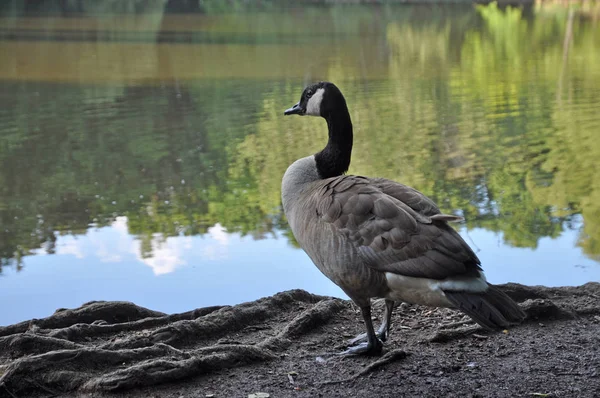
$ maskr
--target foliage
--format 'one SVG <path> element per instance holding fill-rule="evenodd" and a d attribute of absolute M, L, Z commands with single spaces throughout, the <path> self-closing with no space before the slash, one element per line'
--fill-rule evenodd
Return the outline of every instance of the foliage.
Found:
<path fill-rule="evenodd" d="M 392 178 L 418 188 L 438 202 L 445 211 L 465 214 L 468 226 L 502 232 L 506 243 L 521 247 L 535 247 L 540 237 L 557 237 L 564 228 L 577 228 L 577 216 L 584 222 L 578 243 L 590 257 L 600 258 L 600 185 L 598 163 L 600 144 L 594 135 L 600 124 L 596 110 L 600 97 L 600 31 L 586 19 L 548 13 L 532 16 L 519 9 L 501 9 L 492 5 L 473 9 L 405 7 L 361 8 L 308 8 L 301 14 L 259 12 L 245 16 L 226 14 L 200 29 L 224 42 L 195 45 L 140 45 L 129 59 L 127 52 L 97 43 L 65 44 L 64 67 L 80 62 L 82 53 L 100 55 L 112 69 L 78 71 L 79 77 L 66 83 L 53 66 L 55 53 L 40 47 L 34 56 L 48 82 L 28 78 L 29 71 L 17 72 L 15 81 L 3 80 L 0 114 L 0 264 L 17 263 L 40 248 L 52 254 L 58 234 L 84 234 L 90 225 L 107 226 L 117 215 L 127 215 L 129 231 L 148 245 L 156 232 L 166 236 L 202 234 L 215 223 L 258 239 L 282 229 L 292 241 L 280 208 L 280 181 L 288 163 L 317 151 L 326 142 L 324 122 L 311 118 L 282 118 L 282 110 L 297 101 L 304 81 L 319 78 L 335 81 L 346 94 L 355 126 L 355 150 L 350 172 Z M 125 27 L 152 31 L 181 21 L 153 15 Z M 49 18 L 45 29 L 51 34 L 64 20 Z M 107 18 L 100 26 L 118 32 L 118 25 Z M 4 64 L 0 60 L 0 73 L 17 70 Z M 573 39 L 563 44 L 569 28 Z M 264 58 L 255 55 L 267 48 Z M 240 44 L 239 37 L 250 37 Z"/>

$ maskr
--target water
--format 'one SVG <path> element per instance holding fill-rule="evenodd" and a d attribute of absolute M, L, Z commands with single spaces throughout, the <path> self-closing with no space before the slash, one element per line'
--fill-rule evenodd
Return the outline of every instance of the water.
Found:
<path fill-rule="evenodd" d="M 84 2 L 69 10 L 69 2 L 49 2 L 25 9 L 17 1 L 4 8 L 0 21 L 0 297 L 0 325 L 48 315 L 59 307 L 74 307 L 91 300 L 127 300 L 168 313 L 202 306 L 238 303 L 293 288 L 342 297 L 343 293 L 316 270 L 306 255 L 293 242 L 280 206 L 280 179 L 289 163 L 324 146 L 325 126 L 319 119 L 283 117 L 282 111 L 297 101 L 305 83 L 323 79 L 337 82 L 347 97 L 356 132 L 351 173 L 387 177 L 412 185 L 437 201 L 443 210 L 465 215 L 467 221 L 459 230 L 481 258 L 490 281 L 571 286 L 600 279 L 600 124 L 600 28 L 595 18 L 561 9 L 499 9 L 495 6 L 482 7 L 350 6 L 283 9 L 270 6 L 245 12 L 211 9 L 183 14 L 171 12 L 167 1 Z"/>

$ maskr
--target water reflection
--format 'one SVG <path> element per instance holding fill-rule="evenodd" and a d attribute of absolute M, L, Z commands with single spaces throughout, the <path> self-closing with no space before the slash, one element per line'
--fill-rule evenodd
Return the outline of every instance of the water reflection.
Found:
<path fill-rule="evenodd" d="M 0 279 L 2 300 L 11 305 L 0 308 L 0 324 L 8 324 L 34 317 L 43 317 L 64 306 L 75 306 L 92 299 L 115 300 L 128 300 L 158 310 L 170 313 L 216 304 L 235 304 L 289 289 L 300 288 L 320 294 L 344 297 L 343 292 L 318 272 L 301 250 L 291 249 L 282 231 L 276 231 L 271 239 L 255 240 L 252 236 L 225 232 L 223 226 L 215 225 L 202 235 L 171 237 L 158 232 L 145 242 L 129 232 L 130 221 L 121 216 L 107 226 L 102 227 L 92 226 L 85 235 L 65 235 L 58 238 L 53 255 L 47 255 L 44 250 L 37 250 L 26 261 L 27 267 L 20 273 L 13 267 L 6 267 Z M 586 259 L 573 244 L 577 232 L 569 230 L 556 239 L 540 238 L 538 250 L 511 248 L 502 243 L 502 237 L 485 229 L 476 228 L 469 231 L 461 229 L 461 233 L 477 250 L 486 267 L 488 278 L 499 283 L 517 280 L 525 284 L 576 285 L 600 278 L 600 267 L 590 259 Z"/>
<path fill-rule="evenodd" d="M 0 15 L 0 130 L 0 267 L 0 298 L 33 293 L 37 282 L 26 282 L 43 266 L 57 280 L 66 276 L 83 284 L 98 277 L 107 284 L 63 298 L 56 306 L 75 306 L 86 300 L 120 298 L 151 306 L 141 289 L 101 278 L 105 267 L 124 275 L 141 263 L 152 274 L 185 284 L 183 277 L 231 279 L 233 265 L 265 274 L 270 287 L 260 292 L 240 282 L 224 288 L 255 294 L 194 293 L 192 306 L 182 286 L 166 311 L 258 297 L 295 286 L 317 291 L 322 279 L 299 250 L 295 249 L 280 208 L 280 179 L 289 162 L 321 148 L 324 138 L 320 120 L 283 119 L 280 112 L 299 95 L 303 83 L 323 78 L 337 82 L 346 93 L 356 129 L 355 154 L 350 172 L 391 178 L 416 187 L 437 201 L 445 211 L 461 211 L 468 220 L 462 234 L 470 234 L 494 281 L 515 280 L 528 283 L 565 284 L 572 273 L 572 284 L 600 277 L 600 175 L 597 171 L 600 88 L 600 29 L 582 14 L 485 7 L 465 8 L 397 7 L 345 7 L 254 10 L 248 14 L 206 10 L 185 14 L 166 13 L 171 1 L 137 2 L 131 13 L 112 2 L 102 2 L 104 8 L 78 9 L 76 14 L 23 10 L 16 6 Z M 298 259 L 296 281 L 302 272 L 314 285 L 288 285 L 269 271 L 292 261 Z M 17 319 L 31 317 L 29 309 L 10 310 Z M 167 286 L 144 277 L 144 283 L 159 291 Z M 87 274 L 72 264 L 96 263 Z M 187 272 L 196 266 L 204 271 L 191 276 Z M 195 248 L 206 239 L 214 243 Z"/>
<path fill-rule="evenodd" d="M 0 307 L 0 326 L 30 318 L 47 316 L 58 308 L 78 305 L 94 298 L 105 300 L 129 300 L 142 305 L 170 313 L 215 304 L 234 304 L 277 293 L 282 290 L 301 288 L 329 295 L 341 296 L 342 292 L 321 275 L 315 267 L 307 267 L 305 255 L 301 250 L 290 250 L 288 240 L 278 232 L 273 239 L 256 241 L 250 236 L 243 236 L 239 233 L 225 233 L 221 226 L 211 227 L 206 234 L 186 237 L 169 237 L 159 232 L 146 242 L 129 233 L 129 222 L 126 217 L 118 217 L 109 226 L 90 228 L 85 235 L 69 235 L 58 237 L 54 255 L 46 255 L 42 249 L 26 259 L 26 269 L 17 273 L 13 267 L 6 267 L 0 279 L 2 301 L 11 305 Z M 153 255 L 147 256 L 149 247 Z"/>

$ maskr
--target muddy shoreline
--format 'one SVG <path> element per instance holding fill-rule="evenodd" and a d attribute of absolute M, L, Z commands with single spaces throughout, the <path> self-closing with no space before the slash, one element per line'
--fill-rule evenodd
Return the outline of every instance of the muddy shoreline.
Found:
<path fill-rule="evenodd" d="M 185 313 L 168 315 L 124 302 L 90 302 L 74 310 L 61 309 L 49 317 L 0 328 L 0 397 L 94 396 L 99 397 L 244 397 L 261 391 L 272 397 L 334 397 L 459 396 L 490 397 L 509 396 L 600 397 L 600 283 L 589 283 L 578 287 L 552 288 L 512 284 L 502 285 L 502 289 L 520 304 L 529 316 L 523 324 L 500 333 L 488 333 L 456 311 L 400 304 L 395 310 L 391 335 L 384 349 L 384 356 L 377 358 L 337 358 L 327 354 L 344 348 L 345 341 L 362 331 L 361 314 L 349 301 L 314 295 L 301 290 L 290 291 L 240 305 L 202 308 Z M 383 302 L 375 302 L 373 317 L 382 317 Z"/>

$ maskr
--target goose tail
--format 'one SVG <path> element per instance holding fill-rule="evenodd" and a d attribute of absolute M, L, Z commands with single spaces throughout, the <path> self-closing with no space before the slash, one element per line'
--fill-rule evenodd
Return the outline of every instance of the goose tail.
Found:
<path fill-rule="evenodd" d="M 468 315 L 475 321 L 482 326 L 487 329 L 493 330 L 501 328 L 505 328 L 513 324 L 519 323 L 525 319 L 526 315 L 522 309 L 507 295 L 496 287 L 488 283 L 487 290 L 480 292 L 475 292 L 444 290 L 446 298 L 458 309 Z"/>

